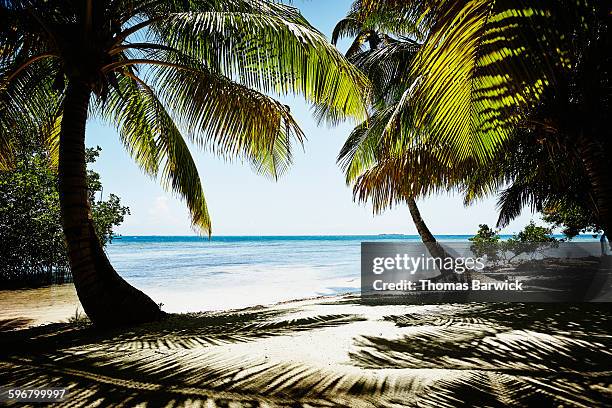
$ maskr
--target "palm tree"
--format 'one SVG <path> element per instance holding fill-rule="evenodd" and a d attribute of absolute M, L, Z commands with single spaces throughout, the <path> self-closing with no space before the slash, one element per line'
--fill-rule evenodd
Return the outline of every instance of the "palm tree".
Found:
<path fill-rule="evenodd" d="M 483 197 L 499 192 L 498 201 L 499 215 L 497 227 L 502 228 L 519 215 L 525 206 L 529 206 L 531 210 L 543 213 L 545 222 L 549 220 L 563 227 L 565 235 L 572 237 L 583 231 L 589 231 L 593 233 L 601 232 L 602 228 L 596 216 L 596 201 L 586 173 L 565 142 L 554 134 L 543 135 L 532 129 L 519 129 L 513 137 L 507 140 L 495 157 L 496 166 L 482 166 L 476 169 L 466 178 L 464 187 L 465 203 L 469 204 Z"/>
<path fill-rule="evenodd" d="M 126 149 L 146 174 L 160 177 L 165 187 L 184 198 L 190 211 L 194 227 L 210 235 L 211 223 L 198 173 L 188 147 L 188 141 L 224 157 L 251 161 L 256 171 L 278 178 L 291 162 L 291 145 L 304 139 L 288 108 L 267 94 L 300 94 L 334 119 L 349 116 L 364 119 L 367 80 L 352 66 L 292 7 L 265 0 L 86 0 L 70 2 L 58 0 L 0 0 L 0 163 L 10 166 L 11 140 L 34 129 L 49 142 L 51 154 L 57 161 L 62 219 L 75 286 L 80 300 L 88 316 L 99 326 L 150 321 L 163 315 L 156 303 L 116 274 L 94 233 L 85 180 L 85 134 L 87 118 L 95 116 L 114 124 Z"/>
<path fill-rule="evenodd" d="M 445 144 L 446 148 L 439 151 L 437 159 L 456 167 L 465 160 L 474 161 L 481 166 L 494 166 L 496 155 L 507 140 L 515 136 L 520 128 L 534 129 L 539 136 L 554 134 L 570 151 L 586 175 L 593 193 L 595 216 L 608 234 L 612 229 L 612 180 L 609 176 L 609 163 L 612 159 L 612 136 L 608 122 L 611 109 L 612 33 L 610 29 L 611 12 L 609 4 L 600 1 L 554 0 L 509 2 L 489 0 L 473 1 L 428 0 L 424 1 L 362 0 L 355 2 L 353 12 L 368 27 L 397 35 L 422 36 L 423 44 L 409 70 L 414 79 L 414 86 L 408 88 L 393 117 L 398 121 L 430 129 L 430 138 Z M 548 104 L 547 116 L 532 115 L 531 111 Z"/>
<path fill-rule="evenodd" d="M 410 82 L 406 74 L 420 46 L 416 41 L 406 38 L 396 39 L 364 26 L 354 12 L 349 12 L 348 16 L 337 24 L 332 35 L 332 44 L 336 44 L 341 37 L 354 37 L 353 42 L 346 53 L 347 58 L 369 78 L 372 84 L 372 113 L 370 118 L 357 126 L 346 141 L 338 157 L 338 162 L 345 171 L 347 184 L 354 185 L 354 192 L 359 201 L 366 201 L 370 199 L 374 202 L 374 210 L 376 214 L 395 203 L 377 200 L 379 184 L 366 182 L 367 173 L 381 169 L 385 172 L 395 173 L 398 169 L 389 166 L 380 167 L 391 153 L 387 148 L 389 139 L 395 142 L 401 140 L 401 136 L 389 130 L 388 125 L 402 96 Z M 445 250 L 440 246 L 422 218 L 413 194 L 405 183 L 407 177 L 403 177 L 390 187 L 400 192 L 397 199 L 406 203 L 418 233 L 432 255 L 441 258 L 448 256 Z M 395 148 L 404 155 L 415 157 L 426 153 L 422 147 L 403 146 L 396 144 Z M 433 171 L 415 162 L 414 168 L 407 169 L 406 174 Z M 360 187 L 365 183 L 370 187 L 367 191 Z M 418 128 L 409 130 L 413 132 L 419 132 Z M 441 172 L 441 168 L 435 170 Z"/>

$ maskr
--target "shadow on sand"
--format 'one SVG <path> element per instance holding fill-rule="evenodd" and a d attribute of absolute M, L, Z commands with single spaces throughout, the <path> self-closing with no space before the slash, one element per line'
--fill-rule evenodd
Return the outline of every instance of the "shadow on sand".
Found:
<path fill-rule="evenodd" d="M 280 406 L 303 407 L 347 406 L 356 407 L 553 406 L 612 406 L 612 337 L 610 333 L 611 314 L 609 304 L 564 305 L 560 304 L 480 304 L 373 306 L 362 305 L 358 297 L 345 296 L 227 312 L 171 316 L 166 321 L 127 329 L 104 331 L 67 324 L 57 324 L 22 330 L 17 322 L 2 322 L 0 365 L 0 384 L 23 387 L 68 388 L 67 400 L 56 405 L 87 406 L 134 406 L 145 403 L 149 406 L 266 407 Z"/>

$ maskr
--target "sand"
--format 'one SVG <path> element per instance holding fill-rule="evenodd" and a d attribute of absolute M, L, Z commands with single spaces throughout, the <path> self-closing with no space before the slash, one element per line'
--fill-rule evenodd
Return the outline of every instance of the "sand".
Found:
<path fill-rule="evenodd" d="M 5 290 L 0 290 L 0 328 L 9 321 L 21 320 L 19 326 L 24 327 L 35 326 L 48 323 L 66 321 L 72 316 L 74 316 L 77 309 L 82 313 L 82 308 L 79 301 L 73 284 L 65 284 L 33 289 Z"/>
<path fill-rule="evenodd" d="M 130 328 L 104 330 L 68 324 L 57 324 L 30 329 L 5 332 L 0 337 L 0 385 L 65 388 L 69 397 L 55 406 L 75 406 L 330 407 L 346 407 L 567 406 L 612 406 L 611 312 L 608 305 L 445 304 L 441 305 L 364 305 L 357 296 L 336 296 L 221 312 L 174 315 L 163 321 Z M 69 313 L 70 291 L 65 291 L 63 296 L 52 297 L 52 304 L 63 304 Z M 49 319 L 51 314 L 38 306 L 39 318 Z M 34 301 L 31 293 L 24 295 L 24 302 Z"/>

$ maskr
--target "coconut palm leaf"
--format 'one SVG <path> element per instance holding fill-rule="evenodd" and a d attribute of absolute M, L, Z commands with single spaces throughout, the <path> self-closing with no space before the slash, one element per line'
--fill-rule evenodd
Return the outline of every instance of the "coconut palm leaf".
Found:
<path fill-rule="evenodd" d="M 21 72 L 19 77 L 9 82 L 0 83 L 0 166 L 9 167 L 17 150 L 20 139 L 27 139 L 27 137 L 40 140 L 50 133 L 55 124 L 57 115 L 61 105 L 61 99 L 54 92 L 51 85 L 45 81 L 46 75 L 45 69 L 52 69 L 54 65 L 50 60 L 37 67 L 29 67 Z"/>
<path fill-rule="evenodd" d="M 595 6 L 569 0 L 561 5 L 557 2 L 472 1 L 466 2 L 436 1 L 408 2 L 366 0 L 361 3 L 361 18 L 377 21 L 395 10 L 399 18 L 419 23 L 426 27 L 427 37 L 411 69 L 413 77 L 419 79 L 411 95 L 411 102 L 405 110 L 405 115 L 412 115 L 417 126 L 424 125 L 432 129 L 432 137 L 449 145 L 460 158 L 472 157 L 482 160 L 489 158 L 500 144 L 512 135 L 513 130 L 525 117 L 525 113 L 539 101 L 546 89 L 554 84 L 557 78 L 570 69 L 571 40 L 564 33 L 572 27 L 586 29 L 594 25 Z M 586 31 L 576 35 L 583 39 Z M 446 153 L 440 151 L 441 159 Z"/>
<path fill-rule="evenodd" d="M 446 164 L 440 161 L 438 150 L 413 149 L 408 156 L 399 154 L 378 161 L 376 165 L 362 173 L 355 181 L 354 188 L 354 195 L 356 199 L 362 202 L 370 201 L 376 214 L 387 208 L 404 203 L 406 196 L 424 196 L 448 191 L 458 186 L 461 180 L 470 164 L 463 165 L 463 167 L 456 167 L 445 168 Z"/>
<path fill-rule="evenodd" d="M 238 157 L 252 161 L 259 168 L 276 179 L 288 169 L 291 162 L 291 152 L 292 142 L 302 143 L 303 135 L 297 124 L 291 115 L 288 107 L 265 95 L 218 75 L 202 70 L 198 75 L 182 70 L 175 70 L 162 67 L 154 70 L 156 81 L 155 88 L 161 89 L 160 97 L 175 114 L 175 120 L 185 131 L 186 135 L 194 144 L 226 158 Z"/>
<path fill-rule="evenodd" d="M 128 79 L 120 91 L 112 96 L 105 106 L 105 116 L 111 118 L 118 125 L 122 141 L 134 159 L 147 174 L 157 177 L 160 165 L 162 184 L 168 189 L 178 194 L 185 200 L 190 211 L 193 226 L 211 234 L 211 223 L 198 171 L 184 138 L 172 119 L 152 89 L 143 83 L 134 83 Z"/>
<path fill-rule="evenodd" d="M 322 108 L 338 109 L 343 116 L 352 116 L 358 119 L 366 119 L 364 106 L 367 96 L 363 91 L 367 88 L 367 81 L 361 73 L 347 62 L 327 41 L 323 35 L 306 23 L 303 18 L 296 19 L 298 15 L 288 7 L 290 18 L 282 14 L 231 12 L 176 13 L 170 18 L 155 24 L 151 27 L 167 44 L 193 58 L 206 61 L 220 73 L 246 86 L 266 93 L 285 94 L 302 94 L 309 101 Z M 198 36 L 207 39 L 204 48 L 192 40 Z M 303 76 L 303 72 L 312 72 L 316 75 Z"/>
<path fill-rule="evenodd" d="M 356 38 L 362 31 L 363 25 L 358 19 L 354 17 L 349 13 L 346 18 L 339 21 L 335 26 L 332 33 L 331 40 L 332 45 L 336 45 L 340 39 L 348 37 L 349 38 Z"/>
<path fill-rule="evenodd" d="M 503 227 L 519 215 L 525 207 L 531 208 L 532 212 L 539 211 L 570 201 L 586 207 L 590 212 L 597 213 L 596 208 L 592 205 L 596 202 L 593 192 L 589 186 L 588 178 L 581 164 L 562 136 L 529 128 L 522 128 L 517 130 L 511 139 L 505 142 L 495 155 L 495 166 L 476 166 L 460 188 L 464 195 L 466 204 L 469 204 L 488 195 L 498 193 L 498 207 L 499 211 L 498 226 Z"/>
<path fill-rule="evenodd" d="M 339 154 L 337 159 L 338 163 L 345 173 L 347 184 L 352 184 L 362 173 L 376 165 L 378 156 L 380 155 L 379 145 L 384 134 L 384 130 L 387 124 L 388 118 L 392 113 L 394 109 L 389 108 L 378 111 L 374 113 L 369 121 L 361 124 L 354 129 L 348 137 Z"/>

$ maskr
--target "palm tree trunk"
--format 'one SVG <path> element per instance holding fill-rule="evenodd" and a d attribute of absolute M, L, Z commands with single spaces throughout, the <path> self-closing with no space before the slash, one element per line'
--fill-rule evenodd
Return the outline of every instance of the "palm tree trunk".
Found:
<path fill-rule="evenodd" d="M 436 240 L 423 220 L 415 200 L 412 198 L 407 198 L 406 201 L 413 221 L 417 229 L 417 231 L 426 247 L 432 257 L 444 259 L 449 255 L 446 252 Z"/>
<path fill-rule="evenodd" d="M 407 204 L 413 221 L 421 238 L 424 243 L 436 242 L 435 238 L 428 228 L 423 219 L 421 215 L 415 200 L 412 198 L 407 198 Z"/>
<path fill-rule="evenodd" d="M 444 261 L 446 258 L 451 257 L 447 252 L 437 241 L 423 220 L 415 200 L 407 196 L 406 200 L 412 219 L 417 229 L 417 231 L 431 256 L 435 258 L 441 259 Z M 441 268 L 441 272 L 444 277 L 449 277 L 456 278 L 457 276 L 452 269 Z"/>
<path fill-rule="evenodd" d="M 133 287 L 117 274 L 111 265 L 96 235 L 93 224 L 86 182 L 85 141 L 85 130 L 91 91 L 87 83 L 77 80 L 70 80 L 67 90 L 61 127 L 58 175 L 59 179 L 59 193 L 63 227 L 68 249 L 68 256 L 77 293 L 84 310 L 95 325 L 112 326 L 156 320 L 162 316 L 162 312 L 156 303 L 142 292 Z"/>
<path fill-rule="evenodd" d="M 567 127 L 577 130 L 577 137 L 575 141 L 580 158 L 584 166 L 591 185 L 595 203 L 595 213 L 598 223 L 608 237 L 612 235 L 612 179 L 610 169 L 612 157 L 612 132 L 609 124 L 610 64 L 612 63 L 609 50 L 612 46 L 612 30 L 609 25 L 610 13 L 609 7 L 597 7 L 598 20 L 603 24 L 597 29 L 597 36 L 586 49 L 580 63 L 584 70 L 578 78 L 577 87 L 581 94 L 582 108 L 574 114 L 567 116 L 575 121 Z M 573 123 L 577 123 L 577 128 L 572 127 Z"/>

